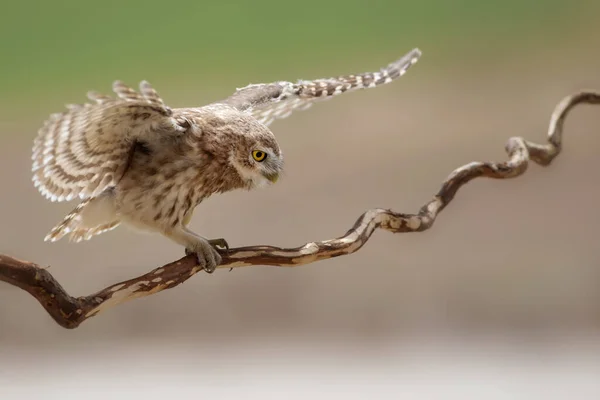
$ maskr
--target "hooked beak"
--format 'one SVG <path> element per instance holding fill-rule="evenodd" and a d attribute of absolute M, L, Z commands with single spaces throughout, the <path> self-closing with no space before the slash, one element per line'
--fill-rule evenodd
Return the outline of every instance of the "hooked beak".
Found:
<path fill-rule="evenodd" d="M 278 173 L 275 173 L 271 174 L 265 174 L 264 176 L 273 184 L 277 182 L 279 178 L 279 174 Z"/>

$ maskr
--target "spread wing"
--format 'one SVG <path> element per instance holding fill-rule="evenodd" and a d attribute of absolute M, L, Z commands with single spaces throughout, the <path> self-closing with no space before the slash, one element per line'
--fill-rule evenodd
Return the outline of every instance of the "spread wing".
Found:
<path fill-rule="evenodd" d="M 268 125 L 276 119 L 288 117 L 293 111 L 307 108 L 317 101 L 329 99 L 340 94 L 360 89 L 370 88 L 389 83 L 403 75 L 413 65 L 417 62 L 421 55 L 420 49 L 414 49 L 401 58 L 376 72 L 363 73 L 309 81 L 301 80 L 296 83 L 283 81 L 264 84 L 252 84 L 238 90 L 224 102 L 242 111 L 248 112 L 263 124 Z"/>
<path fill-rule="evenodd" d="M 69 201 L 77 196 L 84 198 L 96 195 L 108 187 L 116 184 L 125 171 L 136 141 L 141 140 L 150 140 L 157 135 L 174 135 L 185 131 L 173 117 L 171 109 L 164 105 L 162 100 L 148 82 L 141 82 L 139 93 L 117 80 L 112 87 L 118 98 L 114 98 L 93 92 L 88 93 L 88 98 L 93 102 L 80 105 L 67 105 L 67 111 L 51 115 L 39 131 L 33 146 L 33 183 L 43 195 L 53 201 Z"/>

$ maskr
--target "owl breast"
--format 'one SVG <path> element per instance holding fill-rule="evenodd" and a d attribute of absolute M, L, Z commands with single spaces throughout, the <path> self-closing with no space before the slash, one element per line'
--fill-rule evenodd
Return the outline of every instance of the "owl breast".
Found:
<path fill-rule="evenodd" d="M 165 230 L 183 223 L 196 205 L 200 203 L 205 196 L 203 188 L 191 184 L 198 171 L 194 168 L 182 162 L 171 162 L 161 165 L 133 166 L 128 170 L 115 188 L 117 211 L 127 222 L 140 228 Z"/>
<path fill-rule="evenodd" d="M 146 149 L 134 153 L 128 168 L 114 189 L 117 211 L 123 221 L 140 229 L 166 231 L 189 222 L 194 208 L 206 198 L 213 194 L 227 191 L 240 187 L 240 180 L 232 169 L 207 155 L 184 153 L 165 147 L 156 150 Z"/>

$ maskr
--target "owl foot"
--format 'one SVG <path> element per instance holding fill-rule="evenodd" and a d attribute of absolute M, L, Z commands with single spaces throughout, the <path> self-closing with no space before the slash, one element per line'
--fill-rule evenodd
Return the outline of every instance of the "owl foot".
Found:
<path fill-rule="evenodd" d="M 217 250 L 211 242 L 207 240 L 199 240 L 193 249 L 187 248 L 185 249 L 186 255 L 194 254 L 197 258 L 198 264 L 202 269 L 208 273 L 213 273 L 222 260 L 221 256 Z"/>

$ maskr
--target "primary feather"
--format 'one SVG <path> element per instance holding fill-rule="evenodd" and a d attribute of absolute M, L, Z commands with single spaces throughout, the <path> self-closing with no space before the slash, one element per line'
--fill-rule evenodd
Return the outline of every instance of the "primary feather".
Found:
<path fill-rule="evenodd" d="M 317 101 L 330 99 L 340 94 L 361 89 L 372 88 L 389 83 L 405 74 L 407 70 L 419 60 L 422 52 L 418 49 L 414 49 L 402 57 L 376 72 L 368 72 L 350 75 L 344 75 L 336 77 L 311 80 L 300 80 L 296 83 L 284 81 L 264 84 L 252 84 L 238 90 L 225 101 L 241 110 L 246 111 L 262 123 L 268 126 L 276 119 L 281 119 L 290 116 L 294 111 L 307 109 Z"/>

